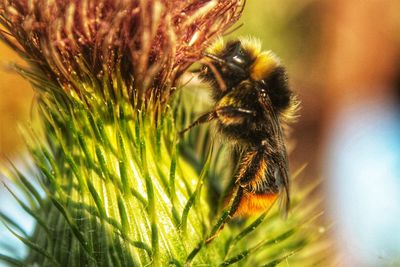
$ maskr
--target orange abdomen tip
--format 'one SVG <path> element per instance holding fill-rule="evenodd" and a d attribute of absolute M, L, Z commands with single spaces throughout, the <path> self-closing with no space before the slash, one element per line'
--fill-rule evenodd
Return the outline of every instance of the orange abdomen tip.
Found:
<path fill-rule="evenodd" d="M 249 216 L 261 214 L 261 213 L 269 210 L 277 199 L 278 198 L 278 194 L 257 194 L 246 192 L 244 192 L 242 198 L 241 198 L 234 216 L 248 217 Z"/>

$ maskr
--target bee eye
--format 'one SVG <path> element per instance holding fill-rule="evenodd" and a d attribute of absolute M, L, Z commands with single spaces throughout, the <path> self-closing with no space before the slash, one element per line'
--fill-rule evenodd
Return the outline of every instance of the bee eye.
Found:
<path fill-rule="evenodd" d="M 245 64 L 244 63 L 244 62 L 242 58 L 236 55 L 236 56 L 233 57 L 233 61 L 239 65 Z"/>

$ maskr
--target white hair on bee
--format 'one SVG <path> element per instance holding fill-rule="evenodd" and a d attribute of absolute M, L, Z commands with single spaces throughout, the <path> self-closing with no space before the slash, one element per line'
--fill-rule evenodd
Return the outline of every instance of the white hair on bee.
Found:
<path fill-rule="evenodd" d="M 261 43 L 260 39 L 252 36 L 242 36 L 237 39 L 240 41 L 241 45 L 245 51 L 249 52 L 251 56 L 255 58 L 260 52 L 261 54 Z"/>

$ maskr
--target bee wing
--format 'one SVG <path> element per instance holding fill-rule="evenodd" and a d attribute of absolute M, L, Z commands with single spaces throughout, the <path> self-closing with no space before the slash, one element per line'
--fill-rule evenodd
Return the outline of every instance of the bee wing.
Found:
<path fill-rule="evenodd" d="M 258 96 L 258 100 L 265 112 L 266 116 L 265 115 L 268 124 L 271 128 L 272 137 L 276 142 L 277 149 L 278 153 L 275 162 L 276 168 L 274 172 L 274 175 L 280 189 L 280 209 L 285 218 L 290 208 L 290 201 L 289 178 L 288 157 L 284 140 L 284 136 L 280 120 L 278 116 L 274 110 L 272 106 L 270 98 L 266 95 L 261 95 L 259 92 Z"/>

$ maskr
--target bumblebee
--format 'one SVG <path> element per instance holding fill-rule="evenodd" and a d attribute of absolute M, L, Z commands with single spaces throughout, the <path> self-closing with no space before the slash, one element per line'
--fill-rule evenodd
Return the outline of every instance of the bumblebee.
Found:
<path fill-rule="evenodd" d="M 216 120 L 220 134 L 233 141 L 233 148 L 242 151 L 231 192 L 231 202 L 230 216 L 247 216 L 267 211 L 280 196 L 281 200 L 281 209 L 285 214 L 289 211 L 290 202 L 288 161 L 284 138 L 283 125 L 289 122 L 297 106 L 297 102 L 293 92 L 289 89 L 286 72 L 279 60 L 271 51 L 262 51 L 259 41 L 249 38 L 242 38 L 225 43 L 221 38 L 206 50 L 199 75 L 212 86 L 212 97 L 215 103 L 214 108 L 201 116 L 180 133 L 183 133 L 199 124 Z"/>

